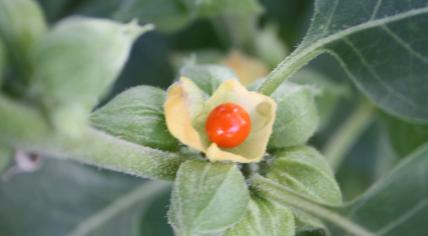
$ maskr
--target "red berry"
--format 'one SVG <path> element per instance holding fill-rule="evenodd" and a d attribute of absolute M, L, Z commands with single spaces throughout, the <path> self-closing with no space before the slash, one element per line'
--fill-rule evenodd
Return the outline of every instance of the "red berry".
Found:
<path fill-rule="evenodd" d="M 251 122 L 250 117 L 247 111 L 239 105 L 234 103 L 225 103 L 218 106 L 211 111 L 206 121 L 205 128 L 208 135 L 209 140 L 215 143 L 220 147 L 225 148 L 232 148 L 237 146 L 243 143 L 248 136 L 250 132 L 251 126 Z"/>

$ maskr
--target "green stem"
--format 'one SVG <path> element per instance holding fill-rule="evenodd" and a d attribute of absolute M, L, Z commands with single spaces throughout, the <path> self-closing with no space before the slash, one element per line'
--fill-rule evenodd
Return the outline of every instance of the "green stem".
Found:
<path fill-rule="evenodd" d="M 320 218 L 324 219 L 340 227 L 349 233 L 356 236 L 374 236 L 374 234 L 368 231 L 364 228 L 360 226 L 349 220 L 343 216 L 325 207 L 319 205 L 303 198 L 287 189 L 272 181 L 259 175 L 255 175 L 251 180 L 252 185 L 258 194 L 259 194 L 263 197 L 270 199 L 279 203 L 286 206 L 291 206 L 300 209 Z"/>
<path fill-rule="evenodd" d="M 322 49 L 315 49 L 311 51 L 307 52 L 301 52 L 302 50 L 297 49 L 282 61 L 275 70 L 272 71 L 267 77 L 267 78 L 258 90 L 261 93 L 268 95 L 272 94 L 281 84 L 283 82 L 314 58 L 324 52 Z"/>
<path fill-rule="evenodd" d="M 372 120 L 373 111 L 373 107 L 367 102 L 363 102 L 351 113 L 347 119 L 337 130 L 328 141 L 324 149 L 324 154 L 328 159 L 333 169 L 337 170 L 340 166 L 347 154 L 354 145 L 360 136 L 370 123 Z"/>
<path fill-rule="evenodd" d="M 76 138 L 65 136 L 54 132 L 45 120 L 43 116 L 33 109 L 16 103 L 4 97 L 0 97 L 0 143 L 13 147 L 54 157 L 67 158 L 104 168 L 139 176 L 157 179 L 171 180 L 175 178 L 175 173 L 179 166 L 186 158 L 174 153 L 165 152 L 131 143 L 117 138 L 92 128 L 88 128 L 83 134 Z"/>

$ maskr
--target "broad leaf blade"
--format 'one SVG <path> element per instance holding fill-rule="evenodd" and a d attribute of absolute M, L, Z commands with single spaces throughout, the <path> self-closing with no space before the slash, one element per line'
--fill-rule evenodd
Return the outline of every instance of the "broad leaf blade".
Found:
<path fill-rule="evenodd" d="M 171 205 L 169 213 L 169 219 L 177 235 L 214 235 L 220 233 L 239 221 L 244 214 L 249 200 L 249 194 L 244 179 L 242 175 L 235 165 L 222 163 L 212 163 L 194 160 L 186 162 L 182 164 L 178 172 L 172 195 Z"/>
<path fill-rule="evenodd" d="M 163 110 L 163 105 L 165 96 L 165 92 L 158 88 L 147 86 L 139 86 L 130 89 L 118 95 L 107 104 L 93 113 L 91 117 L 92 124 L 96 127 L 121 138 L 141 145 L 164 150 L 178 150 L 178 142 L 169 132 L 166 126 Z"/>
<path fill-rule="evenodd" d="M 293 214 L 290 209 L 264 199 L 254 196 L 253 196 L 249 202 L 247 210 L 245 215 L 240 222 L 227 231 L 223 236 L 234 236 L 238 235 L 257 236 L 263 235 L 276 236 L 295 236 L 295 224 Z"/>
<path fill-rule="evenodd" d="M 402 235 L 425 235 L 428 229 L 426 222 L 428 215 L 428 145 L 425 145 L 419 149 L 401 162 L 396 169 L 392 171 L 389 175 L 379 181 L 368 191 L 361 197 L 349 206 L 350 213 L 349 216 L 354 222 L 379 235 L 397 236 Z"/>
<path fill-rule="evenodd" d="M 425 96 L 427 89 L 426 85 L 428 56 L 427 39 L 425 30 L 428 26 L 428 3 L 424 1 L 403 1 L 399 0 L 385 1 L 377 1 L 367 0 L 361 1 L 339 0 L 317 0 L 315 7 L 315 14 L 312 25 L 303 42 L 292 55 L 285 59 L 278 69 L 273 72 L 260 91 L 270 94 L 276 86 L 314 57 L 326 51 L 335 56 L 350 77 L 356 84 L 359 89 L 378 105 L 388 112 L 405 118 L 422 122 L 428 121 L 428 106 Z"/>
<path fill-rule="evenodd" d="M 43 236 L 68 235 L 139 235 L 139 230 L 135 226 L 146 206 L 157 197 L 157 195 L 166 190 L 167 185 L 160 183 L 148 183 L 136 178 L 110 172 L 100 171 L 74 163 L 46 158 L 41 169 L 37 172 L 18 175 L 13 177 L 7 182 L 0 182 L 0 221 L 1 235 L 8 235 L 12 236 L 25 235 Z"/>

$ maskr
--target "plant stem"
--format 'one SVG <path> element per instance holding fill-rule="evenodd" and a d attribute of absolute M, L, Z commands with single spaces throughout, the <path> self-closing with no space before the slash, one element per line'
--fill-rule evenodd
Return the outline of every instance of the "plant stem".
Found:
<path fill-rule="evenodd" d="M 174 153 L 166 152 L 142 146 L 122 140 L 92 128 L 85 129 L 85 132 L 78 137 L 70 137 L 54 132 L 43 116 L 35 110 L 12 101 L 7 98 L 0 96 L 0 142 L 12 147 L 53 157 L 68 158 L 100 167 L 139 176 L 157 179 L 171 180 L 175 178 L 175 173 L 181 163 L 187 159 L 182 156 Z"/>
<path fill-rule="evenodd" d="M 284 81 L 290 77 L 299 70 L 311 60 L 324 52 L 322 49 L 313 49 L 311 52 L 301 53 L 299 48 L 292 53 L 288 56 L 278 65 L 276 69 L 271 72 L 258 90 L 261 93 L 268 95 L 272 94 L 281 84 Z"/>
<path fill-rule="evenodd" d="M 374 234 L 370 232 L 339 214 L 330 209 L 319 205 L 303 198 L 289 190 L 281 186 L 273 181 L 263 177 L 259 175 L 254 175 L 251 180 L 252 186 L 256 191 L 259 194 L 263 197 L 270 199 L 277 202 L 282 205 L 294 207 L 300 209 L 320 218 L 324 219 L 340 227 L 349 233 L 356 236 L 374 236 Z"/>
<path fill-rule="evenodd" d="M 367 102 L 361 102 L 349 116 L 347 119 L 337 130 L 331 137 L 326 144 L 323 152 L 329 161 L 333 169 L 337 170 L 340 166 L 347 154 L 364 131 L 371 122 L 372 121 L 373 109 L 372 105 Z"/>

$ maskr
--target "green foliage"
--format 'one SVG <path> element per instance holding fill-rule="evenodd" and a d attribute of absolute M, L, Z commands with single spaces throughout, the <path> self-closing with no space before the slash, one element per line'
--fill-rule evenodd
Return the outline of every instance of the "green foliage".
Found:
<path fill-rule="evenodd" d="M 424 145 L 418 149 L 397 165 L 397 167 L 386 176 L 375 184 L 363 195 L 347 207 L 348 212 L 347 215 L 352 221 L 374 232 L 378 235 L 398 236 L 411 232 L 412 235 L 424 235 L 427 229 L 426 221 L 425 220 L 428 216 L 428 187 L 427 183 L 428 175 L 428 145 Z"/>
<path fill-rule="evenodd" d="M 178 150 L 178 141 L 171 135 L 167 129 L 163 112 L 163 105 L 165 97 L 165 92 L 160 89 L 148 86 L 139 86 L 130 89 L 118 95 L 107 104 L 93 113 L 91 117 L 92 124 L 96 127 L 122 139 L 141 145 L 164 150 Z"/>
<path fill-rule="evenodd" d="M 177 235 L 189 236 L 226 235 L 318 235 L 322 234 L 370 236 L 379 235 L 421 235 L 426 234 L 428 161 L 428 106 L 426 97 L 428 6 L 425 1 L 374 1 L 316 0 L 312 23 L 302 43 L 264 80 L 258 81 L 249 87 L 273 98 L 245 90 L 229 68 L 215 65 L 187 63 L 177 74 L 190 79 L 182 79 L 168 90 L 172 103 L 165 102 L 165 91 L 155 87 L 139 86 L 127 90 L 92 112 L 125 68 L 115 92 L 140 81 L 127 81 L 126 77 L 149 79 L 148 83 L 155 84 L 170 65 L 151 64 L 154 57 L 161 57 L 165 63 L 172 50 L 215 50 L 215 63 L 225 62 L 228 48 L 253 57 L 262 66 L 273 67 L 287 52 L 273 27 L 270 11 L 258 18 L 262 8 L 256 0 L 154 0 L 62 1 L 40 0 L 53 26 L 49 30 L 37 2 L 29 0 L 0 0 L 0 172 L 9 167 L 8 176 L 0 179 L 0 235 L 148 235 L 140 229 L 143 212 L 169 185 L 161 183 L 144 183 L 138 179 L 44 157 L 68 158 L 99 167 L 147 178 L 174 181 L 168 219 Z M 231 149 L 207 148 L 205 124 L 207 114 L 220 103 L 237 101 L 250 113 L 252 124 L 250 135 L 243 144 Z M 390 168 L 393 152 L 377 144 L 387 145 L 385 129 L 366 133 L 363 140 L 380 149 L 354 146 L 369 123 L 386 126 L 391 144 L 400 156 L 411 155 L 402 159 L 395 169 L 379 180 L 359 198 L 345 204 L 329 162 L 335 171 L 344 159 L 352 169 L 340 169 L 340 173 L 358 171 L 375 176 L 382 176 Z M 317 56 L 326 52 L 333 56 L 363 94 L 389 115 L 373 116 L 372 105 L 365 103 L 339 103 L 340 99 L 350 95 L 351 87 L 335 81 L 333 72 L 327 77 L 311 69 L 299 70 Z M 44 156 L 41 171 L 14 176 L 9 173 L 19 173 L 19 163 L 12 167 L 13 149 Z M 137 75 L 125 65 L 131 52 L 133 60 L 140 60 L 160 73 L 149 77 L 142 68 Z M 152 34 L 132 48 L 137 38 L 152 26 L 139 27 L 137 21 L 153 23 L 161 30 L 175 34 Z M 128 23 L 72 15 L 87 15 L 122 20 Z M 340 177 L 341 185 L 360 180 Z M 352 90 L 352 100 L 363 101 L 361 96 Z M 357 160 L 345 159 L 349 154 L 365 157 Z M 164 50 L 152 50 L 154 41 Z M 154 214 L 161 215 L 165 212 L 155 208 Z M 146 221 L 145 227 L 156 227 Z M 238 71 L 255 69 L 242 67 Z M 167 232 L 154 230 L 152 234 Z M 325 149 L 321 155 L 316 149 Z M 314 147 L 305 146 L 309 141 Z M 383 162 L 389 160 L 388 168 Z"/>
<path fill-rule="evenodd" d="M 143 182 L 138 179 L 105 171 L 101 171 L 74 163 L 49 159 L 44 161 L 42 169 L 36 172 L 18 176 L 0 184 L 0 201 L 9 203 L 0 205 L 0 221 L 1 235 L 32 235 L 36 236 L 57 235 L 101 235 L 106 236 L 123 235 L 139 235 L 138 219 L 151 202 L 163 192 L 167 190 L 168 185 L 164 183 Z M 56 210 L 51 212 L 52 208 Z"/>
<path fill-rule="evenodd" d="M 36 68 L 32 88 L 34 94 L 41 102 L 49 112 L 56 127 L 68 134 L 75 134 L 81 131 L 86 124 L 87 117 L 92 108 L 98 103 L 98 99 L 103 95 L 112 82 L 118 75 L 127 59 L 133 41 L 140 35 L 149 28 L 142 28 L 134 23 L 124 25 L 107 20 L 80 18 L 76 17 L 67 19 L 60 22 L 48 33 L 42 39 L 34 50 L 33 62 Z"/>
<path fill-rule="evenodd" d="M 279 87 L 272 95 L 272 98 L 277 102 L 278 106 L 273 131 L 269 143 L 269 147 L 275 149 L 289 147 L 304 144 L 313 134 L 317 130 L 319 119 L 313 93 L 309 87 L 298 85 L 290 82 L 286 82 Z"/>
<path fill-rule="evenodd" d="M 395 150 L 400 157 L 404 157 L 420 146 L 428 141 L 428 125 L 424 124 L 420 124 L 408 122 L 392 116 L 387 114 L 382 114 L 382 117 L 381 117 L 385 124 L 389 134 L 390 141 Z"/>
<path fill-rule="evenodd" d="M 5 49 L 3 43 L 1 39 L 0 40 L 0 86 L 1 86 L 3 78 L 4 66 L 5 68 L 6 60 Z"/>
<path fill-rule="evenodd" d="M 240 235 L 257 236 L 261 235 L 278 236 L 295 236 L 295 231 L 294 218 L 292 212 L 287 208 L 277 204 L 255 196 L 253 196 L 249 202 L 245 216 L 240 221 L 240 222 L 227 231 L 223 236 L 236 236 Z"/>
<path fill-rule="evenodd" d="M 256 0 L 235 0 L 237 1 L 219 0 L 214 1 L 208 0 L 135 0 L 120 4 L 120 9 L 116 12 L 115 17 L 121 20 L 130 20 L 136 17 L 143 22 L 151 22 L 160 30 L 169 32 L 182 28 L 198 17 L 211 17 L 223 14 L 241 14 L 245 15 L 257 13 L 261 11 L 261 7 Z"/>
<path fill-rule="evenodd" d="M 178 172 L 173 190 L 169 215 L 169 219 L 177 235 L 214 235 L 220 233 L 226 229 L 239 221 L 244 214 L 248 204 L 249 198 L 249 194 L 245 183 L 244 178 L 235 165 L 219 163 L 209 163 L 202 161 L 189 161 L 182 164 Z"/>
<path fill-rule="evenodd" d="M 186 77 L 190 79 L 202 90 L 209 95 L 212 95 L 213 93 L 219 86 L 222 82 L 229 79 L 236 78 L 236 75 L 231 70 L 226 67 L 219 66 L 215 65 L 206 64 L 204 65 L 187 65 L 183 67 L 180 71 L 180 75 Z"/>
<path fill-rule="evenodd" d="M 38 5 L 33 0 L 0 0 L 0 37 L 3 41 L 11 62 L 15 67 L 17 72 L 20 76 L 20 80 L 25 83 L 30 79 L 33 67 L 30 63 L 30 55 L 33 48 L 37 42 L 47 30 L 47 26 L 45 22 L 44 17 Z"/>
<path fill-rule="evenodd" d="M 306 146 L 302 146 L 284 150 L 274 154 L 272 163 L 267 167 L 266 176 L 271 179 L 275 180 L 282 185 L 287 187 L 307 198 L 326 205 L 340 205 L 342 202 L 341 192 L 336 182 L 332 171 L 326 159 L 314 149 Z"/>
<path fill-rule="evenodd" d="M 315 4 L 315 14 L 310 28 L 303 41 L 295 51 L 281 63 L 279 67 L 271 73 L 268 79 L 259 90 L 268 95 L 272 93 L 282 82 L 316 56 L 324 52 L 328 52 L 335 57 L 360 90 L 379 106 L 392 114 L 412 120 L 423 121 L 428 121 L 428 110 L 427 101 L 424 96 L 426 92 L 425 81 L 427 59 L 425 53 L 426 38 L 425 40 L 426 19 L 428 15 L 427 5 L 424 1 L 405 2 L 401 1 L 375 1 L 367 0 L 355 2 L 351 2 L 340 0 L 318 0 Z"/>

